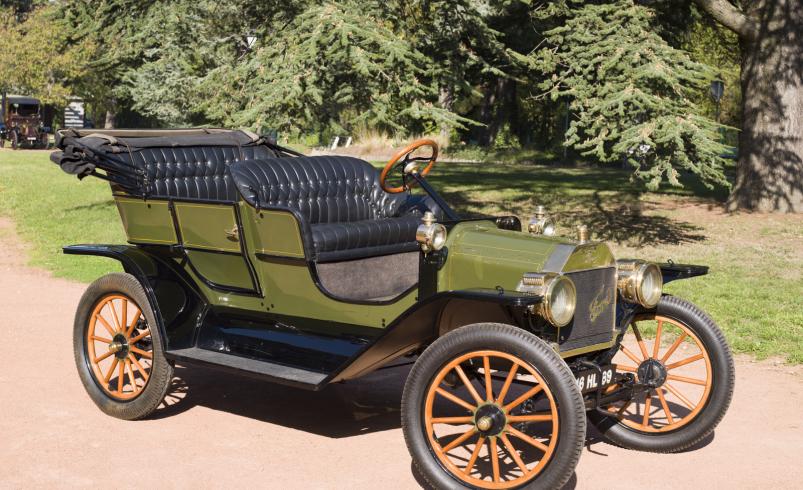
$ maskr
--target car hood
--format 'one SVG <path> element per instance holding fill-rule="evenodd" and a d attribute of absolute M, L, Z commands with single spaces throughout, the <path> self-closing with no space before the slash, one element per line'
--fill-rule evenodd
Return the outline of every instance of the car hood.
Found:
<path fill-rule="evenodd" d="M 579 243 L 564 237 L 534 236 L 526 233 L 500 229 L 491 221 L 462 222 L 451 229 L 446 244 L 448 250 L 446 264 L 438 275 L 441 289 L 493 288 L 514 289 L 525 272 L 566 272 L 614 266 L 615 260 L 607 244 L 600 242 Z"/>

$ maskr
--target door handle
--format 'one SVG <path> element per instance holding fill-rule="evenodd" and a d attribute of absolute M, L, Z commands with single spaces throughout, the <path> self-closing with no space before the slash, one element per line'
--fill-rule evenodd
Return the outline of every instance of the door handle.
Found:
<path fill-rule="evenodd" d="M 239 231 L 238 226 L 235 225 L 232 229 L 228 230 L 225 230 L 226 238 L 232 241 L 239 241 Z"/>

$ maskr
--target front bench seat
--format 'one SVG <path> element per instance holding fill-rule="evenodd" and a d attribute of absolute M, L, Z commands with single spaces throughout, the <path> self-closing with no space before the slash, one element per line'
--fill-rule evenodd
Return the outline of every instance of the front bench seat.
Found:
<path fill-rule="evenodd" d="M 248 160 L 235 163 L 229 168 L 236 186 L 245 201 L 257 208 L 278 208 L 292 211 L 300 223 L 307 254 L 317 261 L 326 262 L 413 251 L 417 250 L 415 232 L 425 211 L 430 210 L 439 215 L 439 210 L 431 199 L 403 194 L 389 194 L 380 188 L 378 170 L 369 163 L 356 158 L 341 156 L 296 157 Z"/>

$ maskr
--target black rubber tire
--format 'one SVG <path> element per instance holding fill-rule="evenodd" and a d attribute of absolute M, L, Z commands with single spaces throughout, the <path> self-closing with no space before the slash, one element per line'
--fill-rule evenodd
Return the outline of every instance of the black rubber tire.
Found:
<path fill-rule="evenodd" d="M 123 420 L 134 420 L 146 417 L 158 407 L 170 386 L 173 375 L 173 367 L 164 356 L 161 336 L 155 320 L 154 314 L 143 288 L 134 276 L 124 273 L 112 273 L 99 278 L 90 285 L 82 296 L 77 309 L 74 325 L 73 339 L 74 355 L 79 376 L 87 392 L 96 405 L 106 414 Z M 108 396 L 94 379 L 87 357 L 86 332 L 93 309 L 99 300 L 110 293 L 120 293 L 132 299 L 140 308 L 150 328 L 153 345 L 152 369 L 148 381 L 140 395 L 130 401 L 119 401 Z"/>
<path fill-rule="evenodd" d="M 405 383 L 401 405 L 402 427 L 406 443 L 415 465 L 421 475 L 436 489 L 458 489 L 467 488 L 465 483 L 451 476 L 430 451 L 423 425 L 422 409 L 430 381 L 445 364 L 459 355 L 476 350 L 494 349 L 514 355 L 534 366 L 550 389 L 558 407 L 560 426 L 557 445 L 550 460 L 539 475 L 519 488 L 536 489 L 547 489 L 560 488 L 570 479 L 581 455 L 586 435 L 586 420 L 583 399 L 575 383 L 575 378 L 563 360 L 544 342 L 533 334 L 511 325 L 492 323 L 481 323 L 462 327 L 447 334 L 437 340 L 425 350 L 415 363 Z"/>
<path fill-rule="evenodd" d="M 610 441 L 625 448 L 649 452 L 668 453 L 683 451 L 695 445 L 712 433 L 724 416 L 731 402 L 735 381 L 735 371 L 731 351 L 721 331 L 710 317 L 691 302 L 669 295 L 664 295 L 655 309 L 655 313 L 680 321 L 696 334 L 707 351 L 711 361 L 712 377 L 711 393 L 705 405 L 695 418 L 687 424 L 673 431 L 662 433 L 651 433 L 643 432 L 619 423 L 614 417 L 607 416 L 596 411 L 589 412 L 590 422 Z"/>
<path fill-rule="evenodd" d="M 11 147 L 14 151 L 15 150 L 19 149 L 20 144 L 19 137 L 18 133 L 15 131 L 13 131 L 10 136 L 11 143 Z"/>

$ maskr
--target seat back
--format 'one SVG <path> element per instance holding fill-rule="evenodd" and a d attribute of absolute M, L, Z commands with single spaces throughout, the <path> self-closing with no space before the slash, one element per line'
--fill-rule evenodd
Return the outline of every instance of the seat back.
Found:
<path fill-rule="evenodd" d="M 261 146 L 196 146 L 174 147 L 150 147 L 117 154 L 120 159 L 145 170 L 148 180 L 148 195 L 152 197 L 201 199 L 219 201 L 236 201 L 238 197 L 237 191 L 228 168 L 231 163 L 242 160 L 271 158 L 275 155 L 268 147 Z"/>
<path fill-rule="evenodd" d="M 369 163 L 356 158 L 341 156 L 321 156 L 301 157 L 239 161 L 230 167 L 236 185 L 244 199 L 256 207 L 279 207 L 296 210 L 309 224 L 350 222 L 391 217 L 396 216 L 400 207 L 409 197 L 404 194 L 388 194 L 379 186 L 379 171 Z"/>

